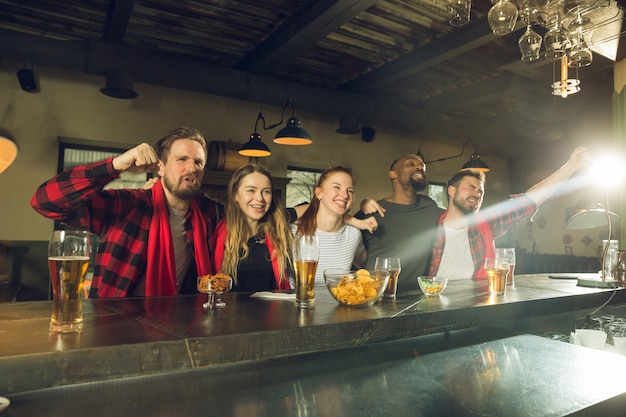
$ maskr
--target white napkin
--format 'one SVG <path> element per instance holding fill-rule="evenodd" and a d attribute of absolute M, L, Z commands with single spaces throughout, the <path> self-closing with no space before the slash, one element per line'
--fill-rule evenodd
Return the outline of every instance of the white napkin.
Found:
<path fill-rule="evenodd" d="M 276 292 L 265 291 L 261 291 L 251 294 L 250 297 L 252 298 L 272 300 L 295 300 L 295 294 L 284 293 Z"/>

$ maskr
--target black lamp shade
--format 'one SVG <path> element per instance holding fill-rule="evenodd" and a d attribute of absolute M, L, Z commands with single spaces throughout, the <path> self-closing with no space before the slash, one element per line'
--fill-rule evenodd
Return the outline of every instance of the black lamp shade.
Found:
<path fill-rule="evenodd" d="M 462 169 L 473 169 L 485 173 L 483 172 L 488 172 L 491 170 L 490 169 L 486 163 L 480 159 L 480 155 L 476 154 L 472 154 L 469 159 L 462 167 Z"/>
<path fill-rule="evenodd" d="M 134 99 L 139 95 L 134 89 L 134 80 L 131 72 L 124 69 L 110 70 L 106 75 L 106 85 L 100 89 L 101 93 L 110 97 L 121 99 Z"/>
<path fill-rule="evenodd" d="M 286 145 L 307 145 L 313 142 L 310 136 L 300 125 L 300 121 L 295 117 L 292 117 L 288 119 L 286 126 L 277 133 L 274 139 L 274 142 L 279 144 Z"/>
<path fill-rule="evenodd" d="M 238 152 L 241 155 L 251 157 L 266 157 L 272 155 L 267 145 L 262 142 L 261 136 L 257 133 L 251 133 L 249 141 L 242 145 L 242 146 Z"/>

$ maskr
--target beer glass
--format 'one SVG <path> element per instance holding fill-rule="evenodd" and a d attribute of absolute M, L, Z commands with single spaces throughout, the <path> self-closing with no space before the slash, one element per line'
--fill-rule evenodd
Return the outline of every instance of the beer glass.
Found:
<path fill-rule="evenodd" d="M 390 272 L 390 278 L 387 285 L 383 295 L 386 298 L 396 298 L 397 293 L 398 277 L 401 271 L 401 264 L 399 258 L 391 258 L 377 257 L 375 263 L 374 271 L 384 270 Z"/>
<path fill-rule="evenodd" d="M 81 332 L 83 327 L 82 304 L 82 295 L 84 279 L 88 268 L 90 256 L 90 241 L 88 232 L 75 230 L 55 230 L 50 237 L 48 251 L 48 261 L 53 294 L 53 306 L 49 332 L 60 333 Z"/>
<path fill-rule="evenodd" d="M 515 286 L 514 277 L 514 272 L 516 261 L 515 248 L 496 248 L 496 258 L 501 259 L 503 263 L 507 263 L 509 266 L 509 272 L 506 283 L 508 285 Z"/>
<path fill-rule="evenodd" d="M 296 235 L 293 240 L 293 258 L 296 277 L 296 307 L 303 309 L 313 308 L 315 301 L 315 278 L 319 257 L 319 243 L 316 235 Z"/>
<path fill-rule="evenodd" d="M 484 267 L 488 277 L 489 287 L 489 293 L 498 295 L 505 293 L 506 285 L 506 279 L 509 272 L 509 265 L 503 259 L 493 258 L 486 258 Z"/>

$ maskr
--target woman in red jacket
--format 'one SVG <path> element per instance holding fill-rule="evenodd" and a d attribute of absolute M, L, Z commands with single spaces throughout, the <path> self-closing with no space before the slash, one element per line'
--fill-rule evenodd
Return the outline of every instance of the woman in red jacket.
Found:
<path fill-rule="evenodd" d="M 242 167 L 234 173 L 229 183 L 227 200 L 225 204 L 225 218 L 218 225 L 212 240 L 214 269 L 233 277 L 233 291 L 246 292 L 266 291 L 276 289 L 291 289 L 293 276 L 290 254 L 292 238 L 290 232 L 288 215 L 276 192 L 270 173 L 265 167 L 255 164 L 249 164 Z"/>

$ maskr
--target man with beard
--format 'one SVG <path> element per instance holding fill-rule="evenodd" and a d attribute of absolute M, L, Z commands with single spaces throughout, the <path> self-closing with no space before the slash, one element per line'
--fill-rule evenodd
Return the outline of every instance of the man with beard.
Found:
<path fill-rule="evenodd" d="M 534 214 L 538 206 L 553 194 L 567 179 L 588 162 L 589 154 L 586 148 L 580 146 L 572 152 L 568 162 L 547 178 L 530 188 L 525 194 L 519 195 L 507 201 L 490 207 L 482 212 L 478 212 L 483 202 L 485 177 L 483 173 L 473 170 L 463 170 L 454 175 L 448 182 L 447 188 L 449 207 L 439 220 L 440 225 L 433 251 L 429 275 L 445 277 L 453 279 L 487 278 L 484 268 L 484 260 L 489 257 L 495 257 L 495 249 L 494 238 L 500 236 L 521 220 Z"/>
<path fill-rule="evenodd" d="M 182 293 L 196 293 L 196 276 L 213 273 L 209 250 L 209 242 L 215 227 L 223 212 L 222 205 L 200 193 L 207 153 L 206 141 L 197 129 L 182 127 L 170 132 L 156 143 L 155 147 L 143 143 L 116 157 L 67 170 L 41 185 L 31 199 L 31 206 L 45 217 L 87 230 L 100 238 L 89 297 L 99 298 L 172 295 Z M 160 178 L 150 189 L 104 190 L 105 185 L 120 177 L 121 172 L 156 172 Z"/>
<path fill-rule="evenodd" d="M 388 174 L 392 187 L 392 195 L 377 201 L 379 208 L 370 200 L 363 201 L 361 210 L 354 216 L 361 219 L 373 212 L 378 225 L 377 229 L 372 233 L 363 233 L 364 242 L 367 249 L 367 269 L 373 269 L 377 257 L 399 257 L 401 262 L 401 272 L 398 278 L 398 294 L 414 292 L 419 292 L 417 277 L 425 274 L 433 245 L 438 220 L 443 211 L 430 197 L 418 193 L 426 188 L 426 168 L 424 162 L 418 155 L 406 154 L 397 159 L 391 164 Z M 384 213 L 384 218 L 380 213 Z"/>

